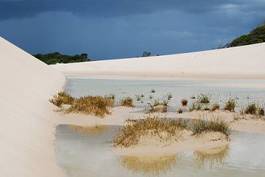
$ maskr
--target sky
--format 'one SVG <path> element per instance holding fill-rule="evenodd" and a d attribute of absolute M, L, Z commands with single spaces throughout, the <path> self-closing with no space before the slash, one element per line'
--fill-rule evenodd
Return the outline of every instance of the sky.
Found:
<path fill-rule="evenodd" d="M 32 54 L 53 52 L 57 51 L 66 54 L 70 54 L 87 53 L 89 57 L 96 60 L 122 58 L 141 56 L 144 51 L 150 51 L 154 55 L 161 55 L 206 50 L 216 48 L 226 44 L 236 37 L 248 32 L 258 25 L 265 23 L 265 0 L 0 0 L 0 35 L 28 52 Z"/>

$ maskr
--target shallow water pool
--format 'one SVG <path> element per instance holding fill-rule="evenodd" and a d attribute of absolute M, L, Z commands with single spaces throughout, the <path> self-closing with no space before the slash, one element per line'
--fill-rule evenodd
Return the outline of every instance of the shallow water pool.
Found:
<path fill-rule="evenodd" d="M 116 126 L 81 127 L 69 125 L 59 125 L 56 129 L 56 148 L 57 162 L 65 171 L 68 177 L 149 177 L 153 176 L 170 177 L 258 177 L 264 177 L 265 171 L 265 135 L 261 134 L 255 134 L 232 132 L 231 141 L 229 147 L 219 154 L 210 156 L 202 154 L 198 152 L 187 152 L 158 157 L 157 156 L 147 157 L 119 156 L 112 151 L 112 137 L 116 134 L 120 127 Z"/>
<path fill-rule="evenodd" d="M 65 90 L 76 97 L 91 95 L 102 95 L 100 96 L 114 94 L 118 103 L 121 98 L 129 96 L 133 98 L 136 106 L 139 107 L 145 107 L 147 103 L 151 103 L 158 99 L 161 100 L 167 100 L 169 93 L 172 97 L 169 102 L 169 110 L 175 110 L 180 104 L 180 99 L 188 99 L 190 103 L 194 101 L 190 97 L 205 94 L 209 96 L 212 103 L 218 103 L 222 105 L 230 98 L 233 98 L 237 100 L 238 104 L 237 108 L 238 110 L 250 103 L 255 102 L 263 106 L 265 103 L 265 80 L 170 80 L 166 81 L 152 80 L 116 80 L 94 79 L 88 79 L 68 78 Z"/>

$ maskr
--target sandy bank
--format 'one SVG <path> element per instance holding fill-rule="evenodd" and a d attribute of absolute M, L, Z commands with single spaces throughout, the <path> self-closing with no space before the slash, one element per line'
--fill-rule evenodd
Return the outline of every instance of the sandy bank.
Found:
<path fill-rule="evenodd" d="M 265 59 L 264 61 L 265 53 L 265 43 L 246 46 L 198 52 L 153 57 L 112 60 L 67 64 L 61 64 L 53 65 L 52 67 L 64 73 L 68 76 L 98 78 L 126 78 L 141 79 L 146 78 L 153 79 L 151 78 L 162 79 L 181 79 L 185 78 L 200 79 L 265 79 Z"/>
<path fill-rule="evenodd" d="M 54 140 L 54 120 L 56 115 L 52 110 L 53 106 L 48 103 L 48 99 L 56 92 L 64 86 L 64 76 L 56 70 L 54 70 L 22 50 L 0 37 L 0 59 L 1 57 L 0 74 L 1 89 L 0 96 L 1 117 L 0 134 L 1 138 L 0 145 L 0 158 L 1 156 L 0 166 L 1 176 L 6 177 L 49 177 L 53 176 L 59 177 L 63 176 L 63 173 L 56 164 L 53 142 Z"/>
<path fill-rule="evenodd" d="M 147 155 L 151 156 L 155 154 L 159 156 L 166 156 L 174 154 L 181 152 L 190 151 L 196 151 L 208 153 L 208 152 L 213 153 L 219 153 L 218 149 L 221 151 L 223 147 L 227 146 L 229 143 L 229 141 L 225 135 L 221 133 L 217 132 L 207 132 L 194 137 L 191 132 L 185 130 L 176 140 L 173 136 L 171 140 L 169 140 L 164 142 L 158 137 L 150 135 L 145 136 L 141 137 L 141 138 L 138 144 L 127 148 L 119 147 L 114 147 L 113 150 L 116 153 L 120 155 L 133 156 L 137 156 L 141 155 L 145 156 Z"/>
<path fill-rule="evenodd" d="M 188 112 L 181 114 L 176 113 L 172 112 L 162 113 L 154 113 L 153 115 L 175 119 L 179 118 L 184 119 L 198 119 L 209 120 L 213 118 L 218 118 L 223 120 L 229 123 L 232 130 L 244 132 L 257 133 L 265 133 L 265 116 L 261 119 L 246 119 L 234 120 L 241 115 L 237 113 L 222 111 L 211 112 L 205 111 L 194 111 L 192 112 Z M 114 107 L 112 110 L 112 114 L 108 115 L 103 118 L 100 118 L 92 115 L 78 114 L 65 114 L 61 112 L 57 112 L 58 116 L 56 120 L 56 124 L 70 124 L 82 126 L 88 126 L 111 125 L 117 125 L 121 126 L 125 124 L 127 119 L 137 120 L 142 118 L 146 116 L 146 114 L 138 111 L 140 110 L 136 108 L 120 107 Z"/>

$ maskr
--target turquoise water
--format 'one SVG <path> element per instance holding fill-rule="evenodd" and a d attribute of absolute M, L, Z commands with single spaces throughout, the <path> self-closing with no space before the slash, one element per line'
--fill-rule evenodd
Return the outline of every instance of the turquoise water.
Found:
<path fill-rule="evenodd" d="M 70 92 L 73 96 L 77 97 L 89 95 L 101 95 L 101 96 L 113 94 L 116 96 L 117 100 L 127 96 L 134 98 L 136 106 L 143 107 L 149 102 L 153 102 L 155 99 L 166 100 L 168 95 L 170 94 L 174 97 L 168 102 L 173 111 L 180 103 L 180 99 L 188 99 L 190 103 L 195 100 L 190 99 L 192 96 L 196 96 L 203 93 L 208 95 L 211 99 L 212 103 L 216 102 L 222 104 L 229 98 L 235 98 L 238 103 L 238 110 L 250 103 L 255 102 L 261 105 L 265 104 L 265 80 L 176 80 L 165 81 L 153 80 L 116 80 L 94 79 L 86 79 L 68 78 L 66 86 L 66 91 Z M 138 97 L 143 94 L 145 96 L 140 101 L 136 101 Z M 151 90 L 155 90 L 155 93 L 151 93 Z"/>
<path fill-rule="evenodd" d="M 95 128 L 87 129 L 90 131 L 83 131 L 68 125 L 59 125 L 56 129 L 56 151 L 58 164 L 66 171 L 68 177 L 150 177 L 154 176 L 169 177 L 251 177 L 264 177 L 265 171 L 265 135 L 261 134 L 254 134 L 233 132 L 231 136 L 231 142 L 228 148 L 223 152 L 217 155 L 211 156 L 206 156 L 198 153 L 186 152 L 165 157 L 159 157 L 157 161 L 153 158 L 146 163 L 142 161 L 140 157 L 122 157 L 112 152 L 112 138 L 118 132 L 119 126 L 107 126 L 96 129 Z"/>

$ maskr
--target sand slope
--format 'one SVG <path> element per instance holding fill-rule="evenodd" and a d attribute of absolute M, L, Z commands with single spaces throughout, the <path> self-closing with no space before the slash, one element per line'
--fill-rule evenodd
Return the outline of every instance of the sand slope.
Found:
<path fill-rule="evenodd" d="M 136 58 L 117 60 L 98 61 L 92 62 L 68 64 L 59 64 L 52 66 L 56 69 L 62 71 L 67 75 L 88 76 L 102 76 L 113 75 L 110 77 L 116 76 L 137 76 L 154 77 L 179 77 L 202 78 L 265 78 L 265 43 L 232 48 L 212 50 L 208 51 L 190 53 L 142 58 Z"/>
<path fill-rule="evenodd" d="M 52 105 L 48 105 L 48 100 L 57 90 L 62 88 L 64 83 L 64 76 L 15 46 L 0 37 L 0 81 L 1 85 L 0 100 L 1 115 L 0 134 L 0 172 L 2 177 L 59 177 L 64 175 L 56 164 L 53 144 L 54 134 L 54 127 L 53 118 L 54 114 L 51 110 Z"/>

